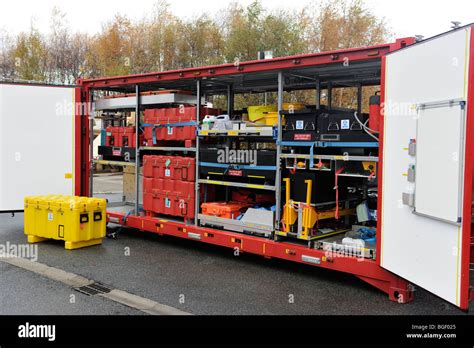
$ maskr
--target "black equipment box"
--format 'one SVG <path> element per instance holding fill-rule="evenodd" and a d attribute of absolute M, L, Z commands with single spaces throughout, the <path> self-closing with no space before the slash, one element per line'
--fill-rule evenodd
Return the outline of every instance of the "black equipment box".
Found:
<path fill-rule="evenodd" d="M 376 142 L 376 139 L 366 133 L 361 124 L 356 119 L 353 112 L 330 110 L 331 111 L 326 111 L 320 114 L 318 118 L 318 140 L 326 142 Z M 368 114 L 358 114 L 359 120 L 364 124 L 368 119 Z"/>
<path fill-rule="evenodd" d="M 317 122 L 319 111 L 310 110 L 306 109 L 307 110 L 301 110 L 295 111 L 291 113 L 287 111 L 283 113 L 286 123 L 283 127 L 282 136 L 283 141 L 317 141 Z"/>
<path fill-rule="evenodd" d="M 201 175 L 206 176 L 219 174 L 223 176 L 242 177 L 250 177 L 275 180 L 276 170 L 262 167 L 276 167 L 276 152 L 268 150 L 239 150 L 211 148 L 204 148 L 199 150 L 199 170 Z"/>
<path fill-rule="evenodd" d="M 117 161 L 126 161 L 134 162 L 136 155 L 136 149 L 131 147 L 120 147 L 102 146 L 98 146 L 98 154 L 101 155 L 104 160 Z"/>
<path fill-rule="evenodd" d="M 329 202 L 336 202 L 335 177 L 334 171 L 329 172 L 321 171 L 319 172 L 297 172 L 293 175 L 290 176 L 291 187 L 290 190 L 291 200 L 298 202 L 306 202 L 307 187 L 306 180 L 312 180 L 312 199 L 311 203 L 315 204 Z M 347 186 L 342 179 L 338 181 L 339 190 L 339 200 L 344 200 L 347 196 Z"/>

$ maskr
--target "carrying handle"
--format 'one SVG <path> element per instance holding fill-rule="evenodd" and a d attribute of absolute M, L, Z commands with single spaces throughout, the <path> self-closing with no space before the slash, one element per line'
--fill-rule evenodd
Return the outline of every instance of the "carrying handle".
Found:
<path fill-rule="evenodd" d="M 182 201 L 180 202 L 181 210 L 181 215 L 186 216 L 188 212 L 187 205 L 188 204 L 184 201 Z"/>
<path fill-rule="evenodd" d="M 188 177 L 188 167 L 184 167 L 184 165 L 181 170 L 181 176 L 183 180 L 187 181 Z M 185 174 L 185 175 L 182 174 L 186 173 Z"/>
<path fill-rule="evenodd" d="M 94 221 L 101 221 L 102 219 L 102 212 L 95 212 L 94 215 Z"/>
<path fill-rule="evenodd" d="M 81 214 L 80 217 L 80 223 L 88 223 L 89 221 L 89 214 L 87 213 L 83 214 Z"/>

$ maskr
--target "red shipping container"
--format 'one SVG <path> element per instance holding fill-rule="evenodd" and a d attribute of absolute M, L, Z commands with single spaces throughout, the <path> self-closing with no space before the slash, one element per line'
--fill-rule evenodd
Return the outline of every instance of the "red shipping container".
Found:
<path fill-rule="evenodd" d="M 143 160 L 144 172 L 144 177 L 171 180 L 178 180 L 191 182 L 195 182 L 195 176 L 196 164 L 195 158 L 172 156 L 144 156 Z"/>

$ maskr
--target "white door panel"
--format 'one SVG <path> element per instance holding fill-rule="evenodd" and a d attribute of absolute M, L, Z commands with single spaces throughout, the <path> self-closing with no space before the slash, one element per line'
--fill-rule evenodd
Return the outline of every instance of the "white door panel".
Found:
<path fill-rule="evenodd" d="M 459 147 L 463 142 L 463 115 L 458 104 L 450 107 L 420 108 L 422 104 L 444 102 L 450 100 L 467 101 L 467 83 L 469 56 L 470 28 L 452 32 L 387 55 L 386 62 L 383 155 L 383 177 L 381 211 L 382 220 L 380 261 L 381 266 L 456 305 L 460 305 L 460 291 L 462 240 L 462 228 L 457 222 L 460 213 L 458 200 L 462 185 L 462 165 L 463 157 Z M 413 206 L 405 205 L 402 199 L 403 193 L 414 193 Z M 416 155 L 411 157 L 408 150 L 411 139 L 416 139 L 417 144 Z M 415 182 L 410 182 L 407 176 L 410 165 L 415 167 Z"/>
<path fill-rule="evenodd" d="M 25 196 L 44 194 L 64 194 L 71 195 L 74 191 L 74 105 L 75 92 L 74 88 L 64 87 L 41 86 L 14 84 L 0 84 L 0 211 L 23 210 L 23 200 Z"/>

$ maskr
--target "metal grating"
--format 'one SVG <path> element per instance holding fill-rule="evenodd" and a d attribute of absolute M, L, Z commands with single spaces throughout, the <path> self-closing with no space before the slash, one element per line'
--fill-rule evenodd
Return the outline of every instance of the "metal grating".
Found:
<path fill-rule="evenodd" d="M 76 288 L 73 288 L 77 291 L 88 296 L 93 296 L 99 294 L 103 294 L 111 292 L 113 289 L 109 286 L 101 283 L 95 282 L 88 285 Z"/>

